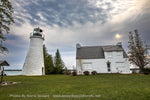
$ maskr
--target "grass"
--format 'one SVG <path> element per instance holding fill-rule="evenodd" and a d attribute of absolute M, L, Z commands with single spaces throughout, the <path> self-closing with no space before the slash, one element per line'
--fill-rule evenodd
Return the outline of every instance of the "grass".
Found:
<path fill-rule="evenodd" d="M 0 100 L 29 100 L 38 100 L 42 99 L 43 100 L 47 99 L 54 100 L 149 100 L 150 98 L 150 76 L 148 75 L 130 75 L 110 74 L 104 74 L 100 75 L 80 76 L 55 75 L 39 76 L 7 76 L 3 78 L 7 81 L 10 81 L 21 82 L 21 84 L 12 85 L 1 87 L 0 88 Z M 79 96 L 77 97 L 53 97 L 56 96 L 68 96 L 66 95 L 75 96 Z M 41 97 L 41 96 L 45 96 L 46 97 Z"/>

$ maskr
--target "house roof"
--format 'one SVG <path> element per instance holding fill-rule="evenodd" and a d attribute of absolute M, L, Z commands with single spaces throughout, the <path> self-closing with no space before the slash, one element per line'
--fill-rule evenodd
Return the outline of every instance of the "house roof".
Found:
<path fill-rule="evenodd" d="M 88 58 L 93 59 L 100 58 L 104 58 L 104 53 L 102 52 L 104 52 L 101 46 L 94 46 L 92 47 L 83 47 L 77 48 L 77 55 L 76 56 L 78 60 L 79 58 L 86 59 L 90 59 Z"/>
<path fill-rule="evenodd" d="M 89 46 L 81 47 L 80 45 L 80 48 L 77 48 L 76 58 L 79 59 L 101 59 L 105 58 L 104 53 L 105 52 L 119 51 L 123 51 L 123 56 L 124 58 L 128 58 L 128 57 L 124 50 L 121 46 L 115 45 L 108 45 L 106 46 Z"/>
<path fill-rule="evenodd" d="M 6 61 L 0 61 L 0 66 L 9 66 L 8 62 Z"/>
<path fill-rule="evenodd" d="M 106 46 L 102 46 L 102 47 L 105 53 L 106 52 L 119 51 L 123 51 L 123 48 L 121 46 L 113 45 L 110 45 Z"/>

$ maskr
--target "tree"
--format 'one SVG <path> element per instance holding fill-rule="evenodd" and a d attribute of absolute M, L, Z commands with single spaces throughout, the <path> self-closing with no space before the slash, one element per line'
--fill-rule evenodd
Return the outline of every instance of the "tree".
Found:
<path fill-rule="evenodd" d="M 65 66 L 63 60 L 62 62 L 61 56 L 58 49 L 57 50 L 55 56 L 54 62 L 56 73 L 57 74 L 62 74 L 64 66 Z"/>
<path fill-rule="evenodd" d="M 144 45 L 142 40 L 141 39 L 139 35 L 138 30 L 134 30 L 134 35 L 131 30 L 131 32 L 129 32 L 129 43 L 128 41 L 129 45 L 128 47 L 129 49 L 129 53 L 128 51 L 129 57 L 129 61 L 133 64 L 134 64 L 140 68 L 140 72 L 143 73 L 144 66 L 145 66 L 149 63 L 149 59 L 147 58 L 148 54 L 148 49 L 146 45 Z"/>
<path fill-rule="evenodd" d="M 12 16 L 13 10 L 13 8 L 10 1 L 9 3 L 9 0 L 0 0 L 0 43 L 1 41 L 0 48 L 1 53 L 2 52 L 7 51 L 7 48 L 2 45 L 2 41 L 3 43 L 6 39 L 6 37 L 4 37 L 4 33 L 9 33 L 10 30 L 9 25 L 12 23 L 14 23 L 14 20 Z"/>
<path fill-rule="evenodd" d="M 0 53 L 6 54 L 3 52 L 6 52 L 7 54 L 8 50 L 7 48 L 3 46 L 2 42 L 1 40 L 0 47 Z"/>
<path fill-rule="evenodd" d="M 45 73 L 46 75 L 51 74 L 55 73 L 54 72 L 54 67 L 52 55 L 48 54 L 47 50 L 45 45 L 43 45 L 43 49 L 44 61 L 45 69 Z"/>

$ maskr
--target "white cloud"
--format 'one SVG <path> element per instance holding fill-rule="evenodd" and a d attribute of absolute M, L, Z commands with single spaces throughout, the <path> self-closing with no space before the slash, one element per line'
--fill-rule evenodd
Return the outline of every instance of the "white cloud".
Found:
<path fill-rule="evenodd" d="M 118 2 L 114 3 L 112 3 L 114 8 L 111 12 L 110 10 L 110 13 L 112 17 L 112 21 L 116 23 L 123 21 L 124 21 L 129 18 L 129 17 L 133 19 L 134 18 L 135 20 L 137 16 L 143 12 L 143 7 L 145 6 L 146 0 L 130 0 L 132 1 L 128 0 L 130 1 L 124 0 L 120 1 L 119 0 L 119 4 Z"/>
<path fill-rule="evenodd" d="M 107 11 L 108 7 L 109 8 L 106 4 L 105 6 L 106 1 L 100 2 L 102 1 L 96 0 L 89 0 L 90 4 L 95 6 L 98 7 L 102 7 L 107 14 L 108 14 L 109 18 L 106 23 L 102 24 L 102 20 L 96 20 L 98 21 L 94 23 L 87 20 L 86 24 L 82 24 L 76 21 L 73 21 L 73 25 L 70 26 L 66 24 L 66 27 L 63 27 L 56 24 L 53 24 L 53 26 L 51 26 L 44 22 L 42 22 L 47 20 L 44 17 L 40 11 L 37 15 L 44 21 L 39 21 L 36 19 L 32 19 L 39 23 L 36 25 L 32 25 L 29 20 L 24 18 L 27 17 L 32 18 L 32 16 L 27 13 L 24 16 L 23 13 L 27 12 L 20 6 L 23 4 L 17 5 L 19 4 L 15 4 L 20 8 L 19 12 L 16 12 L 16 13 L 16 16 L 21 18 L 20 16 L 17 16 L 18 13 L 24 17 L 22 17 L 24 21 L 20 26 L 16 25 L 11 26 L 11 33 L 20 37 L 22 41 L 23 41 L 29 45 L 29 35 L 33 30 L 33 28 L 38 27 L 38 26 L 44 30 L 45 36 L 45 40 L 46 46 L 50 53 L 54 54 L 52 55 L 54 56 L 56 49 L 60 49 L 60 53 L 62 54 L 62 57 L 66 65 L 69 66 L 75 65 L 75 59 L 76 47 L 75 49 L 76 43 L 81 43 L 81 45 L 99 45 L 112 44 L 116 44 L 116 42 L 121 41 L 126 44 L 127 44 L 128 36 L 128 31 L 133 28 L 128 24 L 133 24 L 132 22 L 136 20 L 139 14 L 143 14 L 147 11 L 143 11 L 144 5 L 145 5 L 147 1 L 145 0 L 121 0 L 123 1 L 118 0 L 117 2 L 113 2 L 110 0 L 109 1 L 112 5 L 113 10 Z M 122 35 L 122 37 L 120 40 L 116 40 L 115 37 L 117 33 Z M 11 44 L 9 40 L 8 41 L 11 45 L 15 44 L 16 46 L 18 41 L 14 41 L 13 40 Z M 63 5 L 59 5 L 62 6 L 63 8 Z M 28 5 L 28 3 L 25 4 Z M 97 13 L 96 11 L 95 14 Z M 60 20 L 59 18 L 58 21 Z"/>
<path fill-rule="evenodd" d="M 33 32 L 33 27 L 36 27 L 36 25 L 31 25 L 29 21 L 27 20 L 25 20 L 24 23 L 19 26 L 17 25 L 13 25 L 9 28 L 11 28 L 10 33 L 11 33 L 18 36 L 19 37 L 23 40 L 28 40 L 31 32 Z"/>
<path fill-rule="evenodd" d="M 43 17 L 43 16 L 40 12 L 36 14 L 40 17 L 40 19 L 43 21 L 47 21 L 47 19 Z"/>

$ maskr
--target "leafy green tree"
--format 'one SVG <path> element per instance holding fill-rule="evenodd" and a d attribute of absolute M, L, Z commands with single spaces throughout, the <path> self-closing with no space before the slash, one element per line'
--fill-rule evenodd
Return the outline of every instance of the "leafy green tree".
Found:
<path fill-rule="evenodd" d="M 10 0 L 0 0 L 0 43 L 1 41 L 0 48 L 1 53 L 2 52 L 7 51 L 7 48 L 2 45 L 3 41 L 7 40 L 6 39 L 6 37 L 4 37 L 4 33 L 9 33 L 10 30 L 9 25 L 12 23 L 14 23 L 14 20 L 12 15 L 13 13 L 13 8 L 11 4 L 12 3 L 8 1 Z"/>
<path fill-rule="evenodd" d="M 130 32 L 129 33 L 129 47 L 128 45 L 129 50 L 128 55 L 129 53 L 129 61 L 133 64 L 139 67 L 140 68 L 140 72 L 143 73 L 144 66 L 145 66 L 149 63 L 149 59 L 147 58 L 148 54 L 148 50 L 147 46 L 143 44 L 143 42 L 140 37 L 138 31 L 139 30 L 134 30 L 134 33 Z"/>
<path fill-rule="evenodd" d="M 43 45 L 43 49 L 44 61 L 45 69 L 45 73 L 46 75 L 51 74 L 55 73 L 54 72 L 54 67 L 52 55 L 48 54 L 47 50 L 45 46 L 46 45 Z"/>
<path fill-rule="evenodd" d="M 54 62 L 56 74 L 62 74 L 64 66 L 65 66 L 63 60 L 62 61 L 61 56 L 58 49 L 57 50 L 55 56 Z"/>
<path fill-rule="evenodd" d="M 46 72 L 44 73 L 49 74 L 54 74 L 54 67 L 52 55 L 48 55 L 46 59 L 46 67 L 45 65 L 46 71 L 45 69 Z"/>

